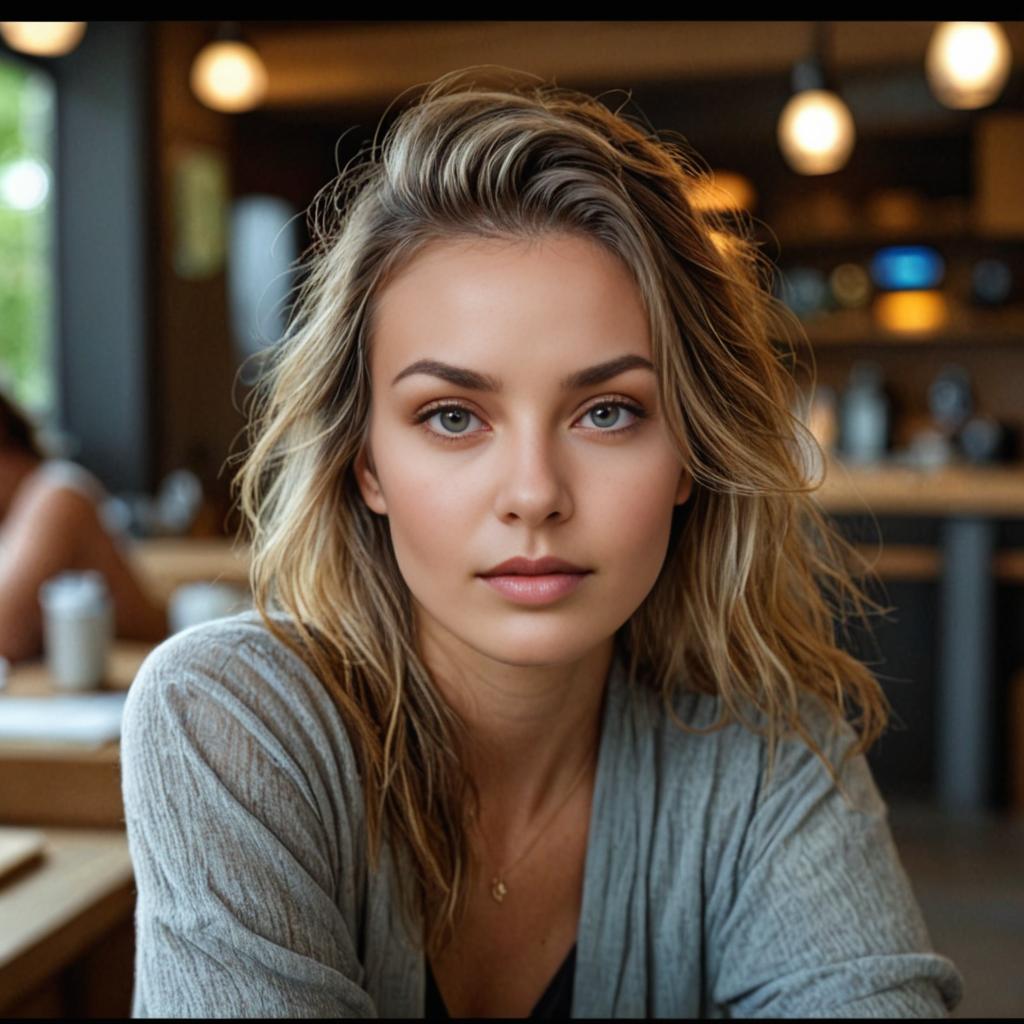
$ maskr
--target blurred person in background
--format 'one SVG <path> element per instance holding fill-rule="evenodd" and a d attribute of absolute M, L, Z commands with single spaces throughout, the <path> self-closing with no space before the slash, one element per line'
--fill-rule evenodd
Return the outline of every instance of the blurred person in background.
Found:
<path fill-rule="evenodd" d="M 100 513 L 106 494 L 102 485 L 90 472 L 70 461 L 48 458 L 36 439 L 28 418 L 0 393 L 0 654 L 11 662 L 40 656 L 43 648 L 42 614 L 38 597 L 41 583 L 63 571 L 97 570 L 105 577 L 114 608 L 116 637 L 157 643 L 167 635 L 166 611 L 148 595 L 136 577 L 117 539 L 108 532 Z"/>

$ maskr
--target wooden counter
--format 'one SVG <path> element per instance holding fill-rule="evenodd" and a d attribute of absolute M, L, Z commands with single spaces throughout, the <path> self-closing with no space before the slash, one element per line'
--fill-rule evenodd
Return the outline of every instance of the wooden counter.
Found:
<path fill-rule="evenodd" d="M 941 517 L 941 541 L 937 550 L 898 548 L 887 557 L 884 552 L 864 551 L 882 573 L 897 571 L 907 578 L 934 579 L 939 587 L 939 620 L 936 625 L 937 779 L 941 803 L 951 810 L 988 807 L 994 790 L 991 752 L 1001 729 L 995 657 L 996 583 L 1020 584 L 1024 579 L 1024 552 L 998 549 L 999 519 L 1024 519 L 1024 464 L 993 466 L 950 465 L 931 471 L 896 465 L 853 466 L 833 459 L 827 465 L 824 483 L 814 496 L 823 510 L 833 515 L 914 516 Z"/>

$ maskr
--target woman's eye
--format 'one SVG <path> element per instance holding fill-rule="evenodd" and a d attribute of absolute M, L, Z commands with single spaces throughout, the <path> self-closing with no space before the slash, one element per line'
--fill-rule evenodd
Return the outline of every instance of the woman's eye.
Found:
<path fill-rule="evenodd" d="M 451 405 L 425 411 L 417 421 L 426 425 L 436 417 L 441 425 L 441 431 L 439 435 L 443 440 L 458 439 L 464 434 L 469 433 L 468 424 L 470 418 L 476 418 L 474 414 L 464 407 Z M 437 434 L 439 431 L 429 430 L 427 432 Z"/>
<path fill-rule="evenodd" d="M 590 417 L 594 426 L 589 428 L 595 432 L 616 435 L 623 434 L 637 427 L 647 415 L 646 411 L 637 404 L 616 399 L 600 401 L 590 406 L 581 416 L 580 420 Z M 446 442 L 457 442 L 474 433 L 469 426 L 470 419 L 479 419 L 465 406 L 450 404 L 429 408 L 419 413 L 416 421 L 432 436 Z M 632 416 L 632 421 L 620 426 L 623 419 L 622 410 L 627 412 L 627 420 Z M 439 425 L 437 430 L 429 425 L 435 419 Z"/>
<path fill-rule="evenodd" d="M 592 422 L 597 424 L 597 428 L 603 432 L 621 432 L 637 424 L 644 415 L 643 410 L 631 404 L 616 401 L 614 402 L 603 402 L 591 407 L 584 413 L 584 417 L 593 416 Z M 633 416 L 633 421 L 615 430 L 610 429 L 618 426 L 623 419 L 622 410 L 626 410 L 628 414 Z"/>

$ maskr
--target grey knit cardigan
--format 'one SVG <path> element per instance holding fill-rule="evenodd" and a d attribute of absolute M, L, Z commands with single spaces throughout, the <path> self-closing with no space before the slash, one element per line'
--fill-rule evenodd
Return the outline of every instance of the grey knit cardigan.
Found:
<path fill-rule="evenodd" d="M 863 756 L 849 762 L 843 777 L 852 805 L 835 788 L 821 764 L 799 739 L 782 741 L 770 785 L 765 778 L 765 741 L 738 724 L 700 737 L 680 731 L 646 689 L 630 690 L 617 654 L 607 684 L 585 872 L 572 1005 L 574 1017 L 942 1017 L 960 1001 L 963 980 L 950 960 L 935 953 L 887 825 L 887 812 Z M 374 872 L 365 857 L 363 797 L 351 746 L 338 711 L 309 669 L 250 612 L 180 632 L 152 652 L 130 690 L 123 723 L 122 772 L 127 828 L 138 893 L 133 1016 L 242 1017 L 423 1017 L 425 981 L 424 956 L 403 926 L 393 881 L 396 859 L 389 854 Z M 684 692 L 675 705 L 683 720 L 701 727 L 717 718 L 717 698 Z M 805 720 L 832 756 L 854 737 L 848 726 L 833 735 L 822 713 L 807 705 Z"/>

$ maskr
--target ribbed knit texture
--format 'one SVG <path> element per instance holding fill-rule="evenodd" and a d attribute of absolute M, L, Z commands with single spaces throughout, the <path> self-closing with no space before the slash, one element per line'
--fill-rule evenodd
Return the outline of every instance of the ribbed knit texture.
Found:
<path fill-rule="evenodd" d="M 843 775 L 853 806 L 835 789 L 819 760 L 797 739 L 781 742 L 772 784 L 765 786 L 765 741 L 737 724 L 702 737 L 681 732 L 646 691 L 631 694 L 618 657 L 608 680 L 578 935 L 573 1017 L 942 1017 L 960 1001 L 963 980 L 950 960 L 935 954 L 887 825 L 887 812 L 863 756 L 849 763 Z M 249 612 L 178 633 L 149 655 L 128 695 L 123 726 L 122 771 L 127 829 L 138 889 L 134 1017 L 423 1017 L 425 989 L 424 958 L 403 929 L 389 857 L 371 874 L 365 858 L 363 801 L 354 757 L 338 712 L 313 674 Z M 675 706 L 688 723 L 705 726 L 717 718 L 717 699 L 686 692 Z M 808 704 L 805 721 L 833 755 L 853 741 L 849 727 L 830 735 L 823 713 Z"/>

